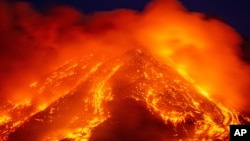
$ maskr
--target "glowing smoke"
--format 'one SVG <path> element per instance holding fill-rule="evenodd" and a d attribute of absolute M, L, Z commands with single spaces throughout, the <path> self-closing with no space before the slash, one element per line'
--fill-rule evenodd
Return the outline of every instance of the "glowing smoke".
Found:
<path fill-rule="evenodd" d="M 107 12 L 96 13 L 92 15 L 85 15 L 72 8 L 60 6 L 56 7 L 45 13 L 38 12 L 30 4 L 22 2 L 14 3 L 0 1 L 0 33 L 1 81 L 0 98 L 3 99 L 1 102 L 11 101 L 16 102 L 20 101 L 31 96 L 26 86 L 33 81 L 39 79 L 67 61 L 75 57 L 91 53 L 98 53 L 109 57 L 117 56 L 126 51 L 132 48 L 142 48 L 147 50 L 153 54 L 162 61 L 172 61 L 175 67 L 182 73 L 187 74 L 203 88 L 207 92 L 211 95 L 230 105 L 238 105 L 243 102 L 242 97 L 247 95 L 250 77 L 249 66 L 241 61 L 241 54 L 240 49 L 241 39 L 234 29 L 222 22 L 214 19 L 207 19 L 206 16 L 200 13 L 192 13 L 185 9 L 181 4 L 174 0 L 158 1 L 154 1 L 141 13 L 130 10 L 118 10 Z"/>

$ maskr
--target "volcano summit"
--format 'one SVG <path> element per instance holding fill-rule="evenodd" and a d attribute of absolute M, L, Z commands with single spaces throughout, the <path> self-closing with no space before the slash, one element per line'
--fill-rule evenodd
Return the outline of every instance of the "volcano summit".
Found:
<path fill-rule="evenodd" d="M 217 103 L 207 96 L 200 93 L 197 89 L 195 85 L 187 80 L 173 67 L 160 62 L 145 50 L 133 49 L 120 56 L 110 59 L 96 55 L 91 55 L 78 59 L 71 60 L 54 72 L 46 77 L 42 80 L 31 85 L 33 91 L 36 95 L 32 99 L 31 103 L 21 107 L 9 106 L 12 119 L 0 126 L 1 136 L 4 140 L 14 141 L 15 140 L 25 141 L 30 140 L 34 141 L 55 140 L 65 141 L 72 140 L 89 140 L 93 141 L 106 140 L 138 140 L 163 140 L 170 139 L 174 141 L 181 140 L 223 140 L 228 139 L 229 131 L 229 125 L 233 123 L 239 123 L 238 118 L 236 113 Z"/>

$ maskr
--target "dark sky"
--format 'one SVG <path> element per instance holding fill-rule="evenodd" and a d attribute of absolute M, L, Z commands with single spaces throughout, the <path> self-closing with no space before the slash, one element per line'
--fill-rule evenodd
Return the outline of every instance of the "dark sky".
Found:
<path fill-rule="evenodd" d="M 180 0 L 185 6 L 187 8 L 192 11 L 196 11 L 208 14 L 213 16 L 218 17 L 228 23 L 232 26 L 239 32 L 245 36 L 250 37 L 250 0 Z M 74 7 L 86 13 L 91 13 L 97 11 L 110 10 L 120 8 L 128 8 L 138 10 L 142 10 L 143 8 L 150 0 L 24 0 L 30 2 L 38 8 L 42 10 L 50 6 L 58 4 L 69 5 Z"/>

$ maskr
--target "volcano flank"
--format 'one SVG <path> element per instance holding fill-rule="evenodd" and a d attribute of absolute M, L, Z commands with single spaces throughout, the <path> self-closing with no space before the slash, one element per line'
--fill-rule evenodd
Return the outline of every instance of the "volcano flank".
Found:
<path fill-rule="evenodd" d="M 32 88 L 35 95 L 32 102 L 37 104 L 22 107 L 18 109 L 20 113 L 15 115 L 15 110 L 12 109 L 13 119 L 7 123 L 0 126 L 1 135 L 6 140 L 13 141 L 17 140 L 22 141 L 32 140 L 33 141 L 56 140 L 64 141 L 79 140 L 87 140 L 94 141 L 107 140 L 111 141 L 132 140 L 140 141 L 155 140 L 196 140 L 224 140 L 228 139 L 230 124 L 239 122 L 237 114 L 217 103 L 207 96 L 200 93 L 194 84 L 186 79 L 172 66 L 159 61 L 146 51 L 137 49 L 133 49 L 120 56 L 109 59 L 92 54 L 87 56 L 69 61 L 51 74 L 46 77 L 42 80 L 33 84 Z"/>

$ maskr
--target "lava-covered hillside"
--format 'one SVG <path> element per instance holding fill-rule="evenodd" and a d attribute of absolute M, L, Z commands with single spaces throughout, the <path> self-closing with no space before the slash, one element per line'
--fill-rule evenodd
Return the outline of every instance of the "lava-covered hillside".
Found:
<path fill-rule="evenodd" d="M 171 140 L 190 140 L 215 139 L 224 140 L 228 138 L 229 132 L 229 125 L 233 123 L 239 123 L 238 118 L 236 113 L 214 101 L 205 95 L 201 94 L 194 85 L 183 77 L 172 66 L 161 63 L 145 51 L 137 49 L 133 49 L 120 56 L 108 60 L 103 57 L 92 55 L 70 61 L 56 71 L 39 82 L 32 85 L 34 93 L 34 97 L 32 103 L 38 104 L 28 105 L 18 109 L 20 113 L 16 113 L 16 107 L 12 107 L 13 119 L 1 126 L 1 135 L 6 140 L 14 141 L 17 140 L 24 141 L 31 140 L 35 141 L 52 140 L 91 140 L 95 141 L 100 140 L 150 140 L 154 138 L 157 140 L 163 140 L 171 138 Z"/>

